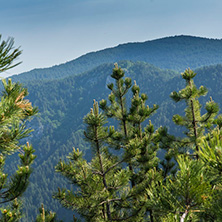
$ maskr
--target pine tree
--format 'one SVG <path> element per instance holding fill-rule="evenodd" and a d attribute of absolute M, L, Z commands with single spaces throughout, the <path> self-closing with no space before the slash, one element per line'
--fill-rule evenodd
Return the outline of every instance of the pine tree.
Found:
<path fill-rule="evenodd" d="M 105 116 L 99 112 L 98 103 L 94 101 L 93 107 L 88 115 L 83 119 L 87 126 L 85 133 L 86 140 L 90 142 L 93 153 L 93 158 L 89 164 L 83 157 L 83 154 L 77 149 L 73 149 L 73 152 L 69 156 L 70 161 L 66 163 L 62 160 L 56 167 L 56 171 L 60 173 L 70 180 L 71 183 L 74 184 L 77 190 L 73 192 L 59 189 L 58 193 L 54 197 L 59 200 L 62 205 L 67 208 L 74 209 L 87 221 L 112 221 L 124 214 L 118 207 L 119 201 L 124 201 L 127 190 L 129 178 L 128 169 L 121 169 L 121 163 L 117 156 L 109 152 L 109 150 L 106 144 L 107 140 L 115 131 L 113 127 L 104 127 L 106 120 Z"/>
<path fill-rule="evenodd" d="M 65 208 L 75 209 L 86 221 L 146 221 L 149 219 L 154 222 L 151 210 L 147 208 L 147 203 L 146 188 L 152 186 L 153 181 L 159 180 L 161 177 L 158 171 L 158 160 L 156 153 L 158 148 L 159 134 L 154 128 L 151 122 L 144 128 L 142 124 L 156 111 L 157 106 L 150 107 L 145 105 L 147 98 L 146 94 L 140 94 L 140 87 L 135 83 L 132 87 L 130 78 L 124 78 L 124 71 L 116 65 L 111 76 L 115 81 L 115 86 L 109 83 L 108 88 L 112 91 L 109 96 L 110 106 L 105 99 L 100 102 L 100 106 L 104 113 L 100 113 L 98 105 L 95 101 L 90 113 L 84 118 L 87 128 L 85 135 L 86 139 L 90 142 L 93 153 L 93 157 L 90 163 L 87 163 L 79 150 L 74 149 L 68 158 L 71 160 L 67 163 L 61 160 L 55 169 L 71 181 L 75 186 L 77 191 L 73 192 L 59 189 L 59 192 L 55 196 Z M 107 123 L 106 117 L 116 119 L 119 123 L 116 130 L 113 126 L 107 127 L 103 126 Z M 130 88 L 132 88 L 131 108 L 127 109 L 127 99 L 126 95 Z"/>
<path fill-rule="evenodd" d="M 134 86 L 131 85 L 131 78 L 124 78 L 124 72 L 116 63 L 111 76 L 114 79 L 115 83 L 108 84 L 108 87 L 111 91 L 109 98 L 110 105 L 107 105 L 107 100 L 101 100 L 100 105 L 101 109 L 105 112 L 106 116 L 117 120 L 119 124 L 118 132 L 120 136 L 111 141 L 115 149 L 121 148 L 124 158 L 124 162 L 128 165 L 131 175 L 130 179 L 131 185 L 131 190 L 128 196 L 128 217 L 132 221 L 139 221 L 148 220 L 147 213 L 148 210 L 151 222 L 155 220 L 152 215 L 152 211 L 146 208 L 146 199 L 144 199 L 144 194 L 147 187 L 151 186 L 153 180 L 157 180 L 160 179 L 160 173 L 156 170 L 159 160 L 156 155 L 158 149 L 159 137 L 159 132 L 154 130 L 153 124 L 149 120 L 149 124 L 143 129 L 144 122 L 152 116 L 158 108 L 158 106 L 154 104 L 152 108 L 145 104 L 148 98 L 145 93 L 140 93 L 140 89 L 134 80 Z M 127 106 L 127 93 L 131 87 L 132 93 L 131 104 L 129 108 Z"/>
<path fill-rule="evenodd" d="M 57 220 L 56 218 L 56 214 L 53 212 L 46 210 L 45 209 L 43 204 L 42 204 L 40 209 L 39 210 L 39 215 L 37 217 L 35 222 L 62 222 L 61 220 Z"/>
<path fill-rule="evenodd" d="M 204 115 L 201 115 L 201 106 L 198 99 L 200 96 L 204 96 L 208 93 L 206 87 L 202 86 L 198 89 L 194 83 L 193 78 L 197 75 L 192 70 L 188 69 L 182 74 L 182 78 L 186 81 L 186 87 L 178 92 L 171 92 L 171 98 L 176 102 L 183 101 L 183 99 L 186 103 L 185 116 L 183 117 L 179 115 L 174 115 L 173 120 L 176 124 L 182 126 L 186 128 L 186 133 L 185 131 L 186 138 L 182 139 L 179 143 L 180 148 L 184 149 L 180 151 L 183 153 L 184 151 L 192 152 L 194 156 L 198 159 L 199 144 L 201 139 L 213 125 L 215 117 L 218 113 L 219 109 L 218 104 L 213 101 L 212 99 L 208 102 L 207 102 L 205 106 L 206 112 Z"/>
<path fill-rule="evenodd" d="M 7 81 L 3 79 L 2 81 L 4 89 L 2 93 L 0 104 L 0 201 L 2 214 L 1 221 L 18 221 L 21 216 L 20 209 L 20 201 L 17 200 L 27 188 L 29 177 L 32 171 L 31 166 L 35 157 L 33 148 L 27 141 L 27 145 L 21 145 L 20 140 L 28 137 L 32 130 L 26 127 L 26 123 L 31 117 L 37 113 L 37 109 L 33 107 L 29 101 L 25 98 L 28 94 L 27 90 L 17 83 L 12 83 L 11 78 Z M 11 37 L 7 41 L 3 41 L 0 45 L 0 72 L 7 70 L 19 64 L 20 63 L 13 64 L 14 60 L 21 54 L 20 48 L 14 49 L 13 44 L 15 43 Z M 17 152 L 19 153 L 20 163 L 16 172 L 9 177 L 4 171 L 4 167 L 7 159 L 10 155 Z M 2 205 L 8 203 L 7 207 Z"/>
<path fill-rule="evenodd" d="M 211 185 L 212 179 L 210 171 L 206 167 L 203 162 L 195 159 L 192 159 L 188 156 L 180 155 L 176 158 L 178 166 L 178 170 L 175 176 L 169 175 L 166 180 L 156 185 L 156 189 L 153 190 L 149 189 L 148 194 L 151 199 L 150 203 L 152 207 L 156 220 L 161 222 L 172 221 L 184 222 L 187 221 L 201 221 L 201 214 L 207 210 L 210 206 L 212 202 L 212 197 L 214 194 L 214 190 Z"/>
<path fill-rule="evenodd" d="M 204 218 L 208 218 L 208 221 L 218 221 L 218 222 L 222 220 L 222 212 L 221 208 L 222 200 L 222 181 L 221 177 L 222 173 L 222 133 L 220 127 L 216 127 L 215 130 L 207 135 L 201 140 L 200 145 L 199 155 L 200 159 L 204 162 L 205 166 L 208 167 L 209 171 L 211 175 L 211 180 L 212 180 L 211 184 L 214 190 L 214 195 L 212 195 L 212 206 L 205 211 L 203 215 Z"/>
<path fill-rule="evenodd" d="M 14 49 L 14 40 L 13 38 L 9 38 L 5 41 L 3 40 L 0 45 L 0 73 L 12 68 L 20 64 L 22 62 L 20 62 L 13 64 L 16 59 L 21 55 L 22 51 L 18 48 Z M 1 34 L 0 36 L 0 42 L 1 40 Z"/>
<path fill-rule="evenodd" d="M 22 219 L 21 206 L 22 206 L 20 202 L 19 204 L 20 201 L 17 200 L 17 197 L 12 203 L 10 208 L 2 208 L 1 211 L 2 215 L 0 219 L 0 221 L 5 222 L 16 222 L 20 221 L 21 217 Z"/>
<path fill-rule="evenodd" d="M 156 167 L 158 160 L 155 156 L 155 151 L 158 149 L 155 145 L 154 127 L 150 121 L 144 132 L 142 128 L 142 123 L 147 119 L 157 110 L 158 106 L 156 105 L 150 107 L 145 105 L 147 99 L 147 95 L 143 93 L 139 96 L 140 89 L 138 85 L 134 82 L 132 89 L 133 96 L 131 100 L 131 107 L 127 110 L 126 97 L 128 91 L 131 87 L 131 78 L 124 78 L 124 72 L 116 63 L 111 76 L 115 81 L 115 89 L 113 83 L 109 84 L 108 87 L 111 91 L 111 93 L 109 96 L 110 105 L 108 106 L 106 100 L 102 100 L 100 103 L 101 108 L 105 113 L 107 117 L 110 117 L 119 121 L 119 133 L 121 134 L 121 138 L 119 138 L 115 141 L 117 142 L 116 147 L 121 146 L 125 149 L 125 155 L 129 156 L 125 159 L 128 164 L 131 174 L 131 184 L 133 188 L 137 184 L 136 179 L 137 180 L 135 172 L 134 163 L 136 167 L 138 161 L 140 161 L 144 164 L 149 164 L 153 166 L 146 158 L 153 161 Z M 139 147 L 133 147 L 136 143 L 140 143 Z M 150 146 L 149 151 L 150 152 L 148 155 L 148 147 L 146 146 Z M 132 147 L 127 147 L 131 143 Z"/>
<path fill-rule="evenodd" d="M 177 173 L 173 174 L 164 175 L 164 180 L 156 184 L 156 189 L 148 189 L 148 195 L 152 201 L 148 202 L 153 210 L 154 216 L 157 221 L 178 221 L 182 222 L 187 221 L 214 221 L 212 215 L 212 203 L 217 201 L 219 204 L 221 200 L 218 193 L 213 185 L 215 178 L 214 171 L 207 166 L 209 164 L 215 165 L 215 152 L 205 143 L 205 149 L 203 149 L 203 138 L 207 136 L 208 140 L 213 137 L 215 132 L 214 126 L 215 122 L 220 128 L 220 118 L 215 119 L 219 109 L 217 104 L 212 99 L 206 103 L 206 113 L 201 116 L 201 106 L 198 100 L 199 97 L 206 95 L 207 89 L 202 86 L 198 89 L 195 85 L 193 79 L 196 73 L 189 69 L 182 73 L 182 77 L 186 82 L 186 87 L 178 92 L 172 92 L 171 97 L 177 102 L 184 100 L 186 103 L 185 116 L 175 115 L 173 117 L 173 122 L 186 128 L 185 138 L 179 139 L 171 137 L 168 141 L 170 145 L 169 153 L 174 153 L 169 158 L 173 156 L 177 165 Z M 214 161 L 210 156 L 210 155 L 214 156 Z M 216 196 L 220 198 L 215 198 Z"/>

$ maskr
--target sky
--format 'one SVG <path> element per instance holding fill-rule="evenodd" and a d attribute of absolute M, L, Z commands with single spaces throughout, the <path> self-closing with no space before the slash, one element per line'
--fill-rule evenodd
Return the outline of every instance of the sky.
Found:
<path fill-rule="evenodd" d="M 80 56 L 92 51 L 97 51 L 105 48 L 117 46 L 119 44 L 131 42 L 141 42 L 169 36 L 182 35 L 188 35 L 220 39 L 222 38 L 222 30 L 221 26 L 222 18 L 222 0 L 0 0 L 0 33 L 5 41 L 9 37 L 13 37 L 15 41 L 15 47 L 20 47 L 23 52 L 18 61 L 22 61 L 22 64 L 6 72 L 3 76 L 7 76 L 27 71 L 36 68 L 42 68 L 49 67 L 70 61 Z"/>

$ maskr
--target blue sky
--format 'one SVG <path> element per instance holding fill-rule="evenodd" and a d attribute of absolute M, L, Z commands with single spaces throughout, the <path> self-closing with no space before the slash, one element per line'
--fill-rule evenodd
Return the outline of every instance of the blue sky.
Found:
<path fill-rule="evenodd" d="M 36 68 L 48 67 L 66 62 L 76 58 L 88 52 L 115 46 L 122 43 L 133 42 L 139 42 L 168 36 L 181 35 L 181 34 L 221 39 L 222 35 L 221 23 L 222 21 L 222 0 L 6 0 L 0 0 L 0 32 L 4 40 L 10 36 L 15 37 L 15 46 L 21 46 L 23 53 L 20 58 L 23 62 L 20 66 L 8 71 L 6 75 L 18 73 Z"/>

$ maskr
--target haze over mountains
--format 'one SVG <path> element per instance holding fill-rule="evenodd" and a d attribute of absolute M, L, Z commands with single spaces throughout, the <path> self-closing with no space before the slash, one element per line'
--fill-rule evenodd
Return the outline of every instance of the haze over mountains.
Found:
<path fill-rule="evenodd" d="M 67 183 L 58 175 L 54 172 L 54 167 L 58 162 L 60 158 L 64 159 L 72 149 L 73 146 L 78 147 L 85 152 L 87 158 L 90 159 L 90 153 L 88 150 L 88 146 L 83 139 L 83 133 L 84 127 L 82 118 L 89 112 L 92 105 L 93 98 L 97 100 L 106 99 L 109 91 L 105 85 L 111 81 L 109 75 L 112 73 L 113 63 L 118 62 L 119 66 L 123 68 L 126 76 L 136 80 L 141 89 L 141 92 L 148 93 L 148 105 L 159 104 L 159 109 L 152 119 L 156 128 L 161 125 L 168 127 L 171 133 L 180 135 L 180 131 L 174 126 L 171 120 L 173 115 L 184 110 L 179 106 L 171 101 L 169 96 L 172 91 L 183 88 L 184 83 L 180 77 L 180 73 L 189 67 L 196 70 L 197 74 L 194 80 L 197 85 L 204 85 L 209 89 L 209 93 L 201 102 L 205 102 L 211 95 L 216 102 L 222 105 L 221 97 L 222 93 L 222 40 L 218 40 L 187 36 L 174 36 L 141 43 L 129 43 L 87 54 L 67 63 L 44 69 L 37 69 L 18 75 L 12 77 L 13 81 L 20 81 L 28 88 L 30 101 L 35 105 L 39 107 L 40 116 L 36 118 L 30 123 L 35 130 L 31 142 L 36 150 L 37 157 L 34 171 L 31 177 L 31 183 L 25 194 L 25 201 L 24 212 L 27 216 L 25 221 L 30 221 L 30 218 L 34 218 L 37 211 L 37 207 L 43 202 L 50 210 L 57 211 L 60 218 L 69 221 L 71 213 L 64 211 L 58 203 L 52 199 L 52 194 L 56 191 L 58 186 L 63 186 Z"/>
<path fill-rule="evenodd" d="M 49 68 L 31 70 L 30 72 L 23 73 L 13 78 L 18 79 L 29 80 L 38 79 L 56 79 L 63 78 L 67 76 L 80 74 L 105 63 L 112 63 L 123 60 L 138 61 L 143 61 L 163 69 L 171 69 L 182 72 L 189 67 L 193 69 L 203 66 L 218 64 L 222 62 L 222 40 L 195 37 L 180 35 L 182 36 L 168 37 L 141 43 L 128 43 L 119 45 L 116 47 L 110 48 L 95 52 L 89 53 L 69 62 Z"/>

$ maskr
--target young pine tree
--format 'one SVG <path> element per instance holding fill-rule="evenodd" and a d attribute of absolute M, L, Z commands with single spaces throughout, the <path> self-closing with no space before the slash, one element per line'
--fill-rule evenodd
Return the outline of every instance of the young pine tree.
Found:
<path fill-rule="evenodd" d="M 185 131 L 186 138 L 182 139 L 179 143 L 179 147 L 183 148 L 182 152 L 188 151 L 189 152 L 191 151 L 196 158 L 198 159 L 199 144 L 201 139 L 213 125 L 215 117 L 218 113 L 219 109 L 218 104 L 213 101 L 212 99 L 208 102 L 207 102 L 205 106 L 206 112 L 203 116 L 201 113 L 201 106 L 198 99 L 201 96 L 205 96 L 207 93 L 207 89 L 202 86 L 198 89 L 194 83 L 193 78 L 197 75 L 192 70 L 188 69 L 182 74 L 182 78 L 186 81 L 186 87 L 178 92 L 171 92 L 171 98 L 176 102 L 184 100 L 186 103 L 185 116 L 175 115 L 173 117 L 173 121 L 178 125 L 180 125 L 186 128 L 186 133 Z"/>
<path fill-rule="evenodd" d="M 149 217 L 151 222 L 154 221 L 151 210 L 146 207 L 147 200 L 144 194 L 147 187 L 151 186 L 153 180 L 157 180 L 160 179 L 160 173 L 157 169 L 159 160 L 156 155 L 158 148 L 159 136 L 159 132 L 154 130 L 154 127 L 151 122 L 144 128 L 145 124 L 144 122 L 151 117 L 153 113 L 157 110 L 158 106 L 154 104 L 152 108 L 145 104 L 148 98 L 146 94 L 142 93 L 140 95 L 140 89 L 134 80 L 134 85 L 132 86 L 130 78 L 124 78 L 124 72 L 116 63 L 111 76 L 115 82 L 107 85 L 111 92 L 108 98 L 110 103 L 109 106 L 106 100 L 103 100 L 99 103 L 101 108 L 107 117 L 114 119 L 118 121 L 118 137 L 110 138 L 110 142 L 115 149 L 120 149 L 122 153 L 124 162 L 129 167 L 130 173 L 130 184 L 131 190 L 127 197 L 128 205 L 123 207 L 128 208 L 128 215 L 124 220 L 133 221 L 147 221 Z M 127 93 L 131 87 L 132 95 L 130 107 L 127 106 L 127 97 L 129 101 L 129 96 Z"/>
<path fill-rule="evenodd" d="M 20 209 L 20 201 L 17 200 L 27 188 L 29 177 L 31 173 L 31 165 L 36 156 L 32 155 L 34 151 L 31 145 L 21 145 L 20 140 L 27 137 L 32 130 L 26 128 L 26 123 L 31 117 L 37 113 L 37 109 L 33 107 L 29 101 L 25 99 L 28 93 L 27 90 L 17 83 L 12 83 L 11 78 L 7 81 L 3 79 L 2 81 L 4 89 L 0 101 L 0 200 L 1 212 L 2 212 L 0 220 L 3 221 L 18 221 L 21 216 Z M 21 54 L 20 48 L 14 49 L 13 44 L 15 43 L 11 37 L 6 41 L 2 41 L 0 45 L 0 73 L 13 67 L 20 63 L 13 64 L 14 60 Z M 17 171 L 9 177 L 7 173 L 5 173 L 4 168 L 6 161 L 11 154 L 16 152 L 19 152 L 20 164 Z M 2 205 L 8 203 L 8 206 Z"/>
<path fill-rule="evenodd" d="M 69 179 L 76 189 L 75 191 L 59 190 L 55 197 L 65 207 L 75 210 L 87 221 L 154 221 L 151 210 L 147 206 L 147 200 L 146 189 L 151 186 L 154 190 L 153 182 L 160 179 L 160 172 L 157 171 L 158 161 L 156 154 L 158 147 L 159 134 L 155 131 L 151 121 L 144 129 L 142 124 L 156 111 L 157 106 L 150 107 L 145 105 L 147 98 L 145 94 L 139 94 L 140 90 L 136 82 L 132 88 L 131 108 L 126 107 L 127 93 L 131 87 L 131 78 L 124 78 L 124 72 L 116 64 L 111 76 L 115 81 L 115 86 L 109 83 L 108 88 L 112 91 L 109 97 L 110 105 L 107 105 L 107 100 L 101 100 L 100 105 L 101 109 L 104 110 L 104 114 L 100 113 L 98 105 L 95 101 L 93 107 L 89 114 L 84 118 L 87 128 L 85 135 L 86 139 L 90 142 L 93 153 L 93 157 L 90 163 L 87 163 L 82 154 L 78 149 L 73 151 L 68 158 L 71 160 L 67 163 L 62 161 L 57 165 L 56 170 Z M 117 120 L 119 124 L 117 130 L 113 127 L 105 127 L 106 121 L 106 117 L 112 118 Z"/>
<path fill-rule="evenodd" d="M 39 210 L 39 214 L 36 219 L 35 222 L 64 222 L 60 220 L 58 220 L 56 218 L 56 214 L 53 212 L 46 210 L 45 209 L 43 204 L 42 204 L 40 209 Z"/>
<path fill-rule="evenodd" d="M 165 155 L 165 159 L 161 161 L 161 164 L 165 173 L 164 174 L 165 178 L 167 174 L 172 173 L 174 174 L 176 169 L 175 164 L 174 158 L 178 153 L 185 154 L 193 155 L 194 157 L 198 158 L 199 143 L 202 137 L 209 131 L 213 128 L 213 124 L 222 125 L 221 117 L 215 120 L 215 117 L 218 113 L 219 109 L 218 104 L 211 99 L 205 106 L 206 112 L 203 116 L 201 113 L 201 105 L 199 102 L 199 97 L 207 95 L 207 88 L 202 86 L 198 89 L 194 83 L 193 78 L 197 75 L 192 70 L 188 69 L 182 74 L 182 78 L 186 81 L 186 87 L 178 92 L 175 91 L 171 93 L 170 97 L 176 102 L 185 101 L 186 105 L 185 112 L 185 116 L 175 115 L 173 116 L 173 120 L 175 124 L 179 125 L 185 128 L 185 137 L 181 139 L 175 137 L 168 134 L 165 128 L 159 131 L 160 133 L 161 146 L 167 151 Z"/>
<path fill-rule="evenodd" d="M 217 104 L 211 99 L 205 106 L 207 112 L 203 115 L 201 115 L 201 106 L 198 100 L 199 97 L 206 95 L 207 89 L 202 86 L 198 89 L 194 84 L 193 79 L 196 74 L 188 68 L 182 75 L 183 78 L 186 82 L 186 87 L 178 92 L 172 92 L 171 97 L 177 102 L 183 100 L 186 102 L 185 116 L 174 115 L 173 119 L 175 123 L 186 128 L 185 138 L 175 140 L 172 149 L 179 149 L 179 153 L 174 151 L 174 157 L 178 167 L 178 169 L 175 175 L 167 175 L 161 183 L 156 184 L 156 189 L 152 190 L 148 188 L 148 194 L 151 200 L 150 203 L 157 221 L 176 221 L 180 222 L 191 221 L 212 221 L 212 213 L 209 213 L 212 208 L 212 203 L 215 202 L 215 194 L 218 193 L 213 185 L 215 178 L 212 173 L 212 172 L 203 160 L 208 163 L 208 159 L 213 163 L 207 153 L 208 152 L 199 152 L 204 149 L 201 147 L 202 141 L 208 130 L 211 134 L 208 138 L 212 136 L 215 130 L 212 130 L 215 119 L 219 109 Z M 211 150 L 209 147 L 208 151 Z"/>
<path fill-rule="evenodd" d="M 71 183 L 75 186 L 76 190 L 74 191 L 59 190 L 55 197 L 65 207 L 75 210 L 87 221 L 111 221 L 119 218 L 125 213 L 118 206 L 120 202 L 124 201 L 128 190 L 129 172 L 127 168 L 125 169 L 121 168 L 121 162 L 118 157 L 110 152 L 106 144 L 107 140 L 115 131 L 113 127 L 105 127 L 106 119 L 104 115 L 99 112 L 98 103 L 94 101 L 93 107 L 88 115 L 83 119 L 87 126 L 87 130 L 85 132 L 85 136 L 91 145 L 91 148 L 93 152 L 93 156 L 91 162 L 89 163 L 83 158 L 83 154 L 77 149 L 73 149 L 73 151 L 68 158 L 71 160 L 67 163 L 62 161 L 56 166 L 56 170 L 69 179 Z"/>
<path fill-rule="evenodd" d="M 111 94 L 109 96 L 110 105 L 107 105 L 107 100 L 102 100 L 100 103 L 100 107 L 104 112 L 107 117 L 112 118 L 117 120 L 119 124 L 118 131 L 119 138 L 113 138 L 112 143 L 115 149 L 122 148 L 125 157 L 125 161 L 129 167 L 131 174 L 131 183 L 132 187 L 135 187 L 137 183 L 140 183 L 140 179 L 142 179 L 137 172 L 139 167 L 142 174 L 150 169 L 157 166 L 158 162 L 158 158 L 156 156 L 158 138 L 157 132 L 154 131 L 154 127 L 150 120 L 148 125 L 144 128 L 143 127 L 144 121 L 151 117 L 151 115 L 158 109 L 157 105 L 150 107 L 145 104 L 147 99 L 147 95 L 143 93 L 140 96 L 140 89 L 135 81 L 133 87 L 131 84 L 131 78 L 124 78 L 124 72 L 116 63 L 111 76 L 115 82 L 115 88 L 113 83 L 109 84 L 108 87 L 111 91 Z M 127 107 L 127 93 L 131 87 L 132 91 L 132 95 L 131 104 L 130 108 Z M 141 171 L 143 168 L 144 172 Z"/>

